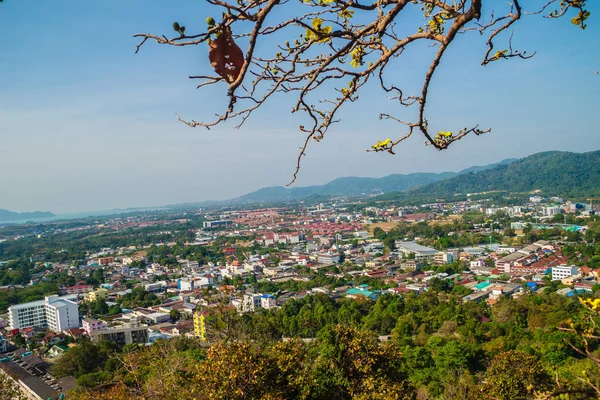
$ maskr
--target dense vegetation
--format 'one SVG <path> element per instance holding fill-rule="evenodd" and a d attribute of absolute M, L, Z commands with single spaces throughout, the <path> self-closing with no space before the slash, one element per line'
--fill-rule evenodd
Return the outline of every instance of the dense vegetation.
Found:
<path fill-rule="evenodd" d="M 600 193 L 600 151 L 584 153 L 576 153 L 553 151 L 534 154 L 506 165 L 499 165 L 492 169 L 459 175 L 453 178 L 429 184 L 416 189 L 401 193 L 388 194 L 381 197 L 386 200 L 395 199 L 399 200 L 444 198 L 451 200 L 457 200 L 455 193 L 476 193 L 501 190 L 512 192 L 528 192 L 539 188 L 546 195 L 559 195 L 583 199 L 587 196 Z"/>
<path fill-rule="evenodd" d="M 597 385 L 600 371 L 584 350 L 586 343 L 591 356 L 598 350 L 598 338 L 591 337 L 600 309 L 600 300 L 589 300 L 585 307 L 579 300 L 552 294 L 529 294 L 517 299 L 503 299 L 492 308 L 482 303 L 461 303 L 456 296 L 433 292 L 402 297 L 385 295 L 375 302 L 348 299 L 336 301 L 326 296 L 312 296 L 289 301 L 280 309 L 241 315 L 226 307 L 213 310 L 208 318 L 209 348 L 196 341 L 182 338 L 157 343 L 147 349 L 128 346 L 122 350 L 86 343 L 55 367 L 55 371 L 76 376 L 81 387 L 73 395 L 75 399 L 112 398 L 210 399 L 215 398 L 244 399 L 388 399 L 417 398 L 466 399 L 500 399 L 533 398 L 541 393 L 571 391 L 569 399 L 586 399 L 594 392 L 586 380 Z M 312 341 L 280 341 L 282 337 L 317 338 Z M 391 335 L 389 341 L 380 342 L 376 335 Z M 91 353 L 101 362 L 93 363 L 86 361 Z"/>

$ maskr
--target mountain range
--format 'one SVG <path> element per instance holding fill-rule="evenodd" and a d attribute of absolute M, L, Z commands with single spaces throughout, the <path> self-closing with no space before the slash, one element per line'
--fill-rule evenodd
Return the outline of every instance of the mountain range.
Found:
<path fill-rule="evenodd" d="M 354 197 L 378 194 L 373 200 L 420 200 L 440 198 L 451 198 L 458 194 L 477 193 L 490 191 L 527 192 L 540 189 L 544 194 L 574 197 L 582 197 L 600 194 L 600 151 L 581 153 L 558 151 L 549 151 L 534 154 L 520 159 L 508 159 L 494 164 L 473 167 L 457 172 L 396 174 L 378 178 L 349 177 L 339 178 L 324 185 L 290 188 L 280 186 L 263 188 L 232 200 L 228 203 L 240 204 L 262 202 L 297 201 L 311 199 L 325 200 L 333 196 L 347 196 Z"/>
<path fill-rule="evenodd" d="M 460 175 L 487 170 L 514 162 L 517 159 L 507 159 L 498 163 L 482 166 L 476 166 L 457 172 L 427 173 L 393 174 L 380 178 L 358 177 L 344 177 L 335 179 L 323 185 L 289 188 L 279 186 L 263 188 L 232 200 L 230 202 L 239 203 L 295 201 L 317 196 L 361 196 L 386 193 L 400 191 L 404 191 L 432 183 L 447 180 Z"/>
<path fill-rule="evenodd" d="M 534 190 L 540 190 L 546 195 L 557 195 L 575 197 L 591 196 L 600 193 L 600 151 L 580 153 L 553 151 L 534 154 L 518 160 L 489 169 L 463 174 L 406 191 L 397 191 L 380 197 L 387 200 L 413 198 L 444 198 L 458 194 L 477 193 L 491 191 L 526 192 Z"/>
<path fill-rule="evenodd" d="M 28 212 L 20 213 L 8 211 L 9 210 L 0 209 L 0 222 L 7 222 L 14 221 L 31 219 L 48 218 L 55 216 L 55 214 L 48 212 L 38 212 L 40 211 L 32 212 Z"/>

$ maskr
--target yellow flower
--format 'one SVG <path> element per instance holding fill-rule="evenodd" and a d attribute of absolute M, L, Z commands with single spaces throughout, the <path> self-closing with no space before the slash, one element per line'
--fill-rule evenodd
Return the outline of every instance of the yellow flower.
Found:
<path fill-rule="evenodd" d="M 376 150 L 386 148 L 391 142 L 391 140 L 389 138 L 383 141 L 379 141 L 374 145 L 370 147 Z"/>
<path fill-rule="evenodd" d="M 332 26 L 328 26 L 322 27 L 323 20 L 320 18 L 315 18 L 312 23 L 313 30 L 309 29 L 306 30 L 306 38 L 310 40 L 314 40 L 318 42 L 324 42 L 330 39 L 326 36 L 321 38 L 322 35 L 315 34 L 315 31 L 322 34 L 329 34 L 332 30 Z"/>
<path fill-rule="evenodd" d="M 344 19 L 349 19 L 353 17 L 354 11 L 346 8 L 338 13 L 338 15 Z"/>
<path fill-rule="evenodd" d="M 493 55 L 491 59 L 494 60 L 496 60 L 507 55 L 508 54 L 508 50 L 499 50 Z"/>

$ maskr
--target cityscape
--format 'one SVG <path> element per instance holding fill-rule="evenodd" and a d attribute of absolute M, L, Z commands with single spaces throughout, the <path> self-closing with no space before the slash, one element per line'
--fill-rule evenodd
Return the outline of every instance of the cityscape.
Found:
<path fill-rule="evenodd" d="M 35 2 L 0 0 L 0 353 L 0 400 L 600 400 L 600 123 L 599 0 L 338 0 L 76 1 Z"/>
<path fill-rule="evenodd" d="M 566 302 L 600 292 L 600 258 L 584 249 L 600 239 L 600 200 L 592 198 L 579 202 L 533 192 L 491 199 L 484 193 L 468 193 L 468 199 L 454 202 L 444 201 L 405 206 L 374 202 L 375 195 L 359 198 L 333 196 L 323 202 L 300 201 L 270 205 L 190 207 L 20 225 L 9 224 L 0 230 L 1 268 L 0 305 L 5 313 L 0 320 L 2 360 L 0 367 L 40 398 L 56 398 L 87 381 L 84 374 L 60 363 L 86 339 L 92 346 L 107 342 L 116 348 L 144 346 L 180 338 L 196 340 L 199 347 L 208 347 L 223 340 L 239 340 L 266 335 L 273 340 L 314 340 L 327 324 L 312 307 L 334 307 L 337 319 L 349 302 L 355 302 L 369 313 L 361 319 L 383 318 L 372 327 L 382 342 L 393 341 L 401 322 L 371 315 L 375 308 L 391 302 L 433 296 L 440 302 L 443 296 L 465 307 L 476 303 L 484 323 L 497 318 L 493 309 L 510 299 L 517 305 L 529 296 L 553 296 L 554 301 Z M 285 322 L 275 327 L 257 327 L 253 319 L 290 312 L 295 306 L 298 319 L 310 309 L 311 324 Z M 516 318 L 514 309 L 506 318 Z M 223 320 L 232 325 L 224 329 Z"/>

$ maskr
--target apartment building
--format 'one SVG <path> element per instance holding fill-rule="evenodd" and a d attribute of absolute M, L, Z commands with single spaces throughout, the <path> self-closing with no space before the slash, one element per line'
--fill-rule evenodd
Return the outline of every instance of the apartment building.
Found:
<path fill-rule="evenodd" d="M 137 317 L 133 317 L 127 322 L 120 326 L 115 327 L 111 327 L 101 330 L 94 331 L 92 334 L 92 342 L 96 343 L 103 340 L 109 341 L 118 345 L 123 346 L 134 343 L 144 344 L 149 342 L 149 334 L 147 325 L 140 324 Z"/>
<path fill-rule="evenodd" d="M 9 307 L 9 325 L 11 330 L 32 327 L 47 328 L 56 332 L 79 327 L 79 316 L 77 303 L 75 301 L 78 295 L 69 295 L 60 297 L 56 295 L 47 296 L 42 300 L 16 305 Z"/>
<path fill-rule="evenodd" d="M 561 280 L 561 281 L 576 275 L 579 273 L 579 268 L 574 266 L 569 266 L 564 265 L 560 266 L 554 266 L 551 271 L 552 277 L 552 281 Z"/>
<path fill-rule="evenodd" d="M 82 328 L 85 333 L 90 337 L 92 337 L 94 332 L 108 328 L 108 324 L 106 322 L 90 318 L 85 318 L 82 322 Z"/>

